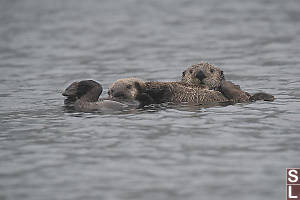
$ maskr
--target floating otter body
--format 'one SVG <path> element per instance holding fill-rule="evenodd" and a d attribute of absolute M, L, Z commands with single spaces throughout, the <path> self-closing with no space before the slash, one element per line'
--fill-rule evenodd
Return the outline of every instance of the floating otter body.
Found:
<path fill-rule="evenodd" d="M 220 92 L 215 90 L 211 90 L 206 86 L 204 84 L 199 86 L 197 85 L 190 85 L 180 81 L 176 82 L 144 82 L 141 80 L 134 78 L 127 78 L 123 79 L 120 79 L 114 82 L 110 87 L 108 92 L 111 99 L 118 99 L 118 101 L 123 98 L 126 99 L 132 99 L 133 98 L 140 101 L 142 106 L 152 104 L 157 104 L 169 102 L 176 103 L 203 104 L 218 103 L 224 102 L 228 102 L 228 99 Z"/>
<path fill-rule="evenodd" d="M 119 102 L 106 99 L 102 99 L 98 100 L 102 92 L 102 86 L 98 83 L 92 80 L 85 80 L 78 82 L 74 82 L 69 86 L 66 89 L 63 93 L 63 96 L 66 96 L 65 104 L 68 105 L 73 104 L 76 111 L 81 111 L 85 112 L 96 111 L 119 110 L 123 110 L 127 107 L 126 105 Z"/>
<path fill-rule="evenodd" d="M 189 67 L 183 72 L 182 77 L 182 82 L 192 85 L 207 87 L 213 90 L 220 91 L 227 99 L 233 103 L 238 103 L 249 102 L 258 100 L 273 101 L 275 96 L 262 92 L 252 95 L 244 91 L 238 86 L 229 81 L 226 81 L 224 75 L 223 71 L 211 64 L 205 63 L 199 63 L 201 64 L 196 64 Z"/>
<path fill-rule="evenodd" d="M 206 104 L 215 103 L 227 102 L 229 100 L 223 96 L 221 92 L 213 90 L 209 90 L 207 87 L 197 86 L 193 86 L 179 82 L 145 82 L 145 92 L 151 97 L 152 97 L 155 103 L 162 103 L 166 102 L 179 103 L 200 104 L 202 105 Z"/>
<path fill-rule="evenodd" d="M 213 69 L 209 69 L 210 76 L 206 75 L 206 72 L 198 70 L 196 66 L 192 66 L 183 72 L 181 81 L 171 82 L 145 82 L 146 87 L 145 88 L 148 94 L 154 99 L 156 103 L 170 102 L 177 103 L 181 103 L 186 102 L 192 104 L 204 104 L 219 103 L 228 102 L 229 100 L 218 90 L 221 86 L 221 84 L 224 79 L 223 71 Z"/>
<path fill-rule="evenodd" d="M 214 103 L 234 103 L 249 102 L 258 100 L 273 101 L 275 96 L 265 93 L 257 93 L 252 95 L 240 89 L 239 85 L 235 85 L 231 82 L 225 80 L 224 72 L 218 68 L 213 65 L 206 63 L 201 63 L 188 67 L 182 74 L 182 80 L 174 82 L 145 82 L 145 93 L 149 95 L 153 100 L 153 102 L 158 103 L 170 102 L 177 103 L 182 103 L 184 102 L 192 104 L 200 104 L 202 105 Z"/>
<path fill-rule="evenodd" d="M 179 82 L 144 82 L 141 80 L 134 78 L 128 78 L 126 79 L 121 79 L 114 82 L 110 87 L 108 92 L 111 99 L 118 99 L 118 101 L 123 98 L 126 99 L 131 99 L 133 98 L 140 101 L 142 106 L 152 104 L 158 104 L 167 102 L 180 103 L 186 102 L 192 104 L 206 104 L 220 102 L 224 102 L 229 101 L 222 94 L 221 92 L 213 90 L 209 90 L 206 86 L 191 86 L 187 84 Z"/>

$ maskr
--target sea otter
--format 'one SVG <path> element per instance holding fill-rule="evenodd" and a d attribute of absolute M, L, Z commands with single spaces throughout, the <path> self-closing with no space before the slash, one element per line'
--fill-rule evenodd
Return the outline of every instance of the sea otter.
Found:
<path fill-rule="evenodd" d="M 224 75 L 222 70 L 216 69 L 208 69 L 209 73 L 214 74 L 210 76 L 206 76 L 206 71 L 202 71 L 198 70 L 196 66 L 192 66 L 183 72 L 182 80 L 173 82 L 145 82 L 145 88 L 148 94 L 158 103 L 168 102 L 179 103 L 185 102 L 193 104 L 199 104 L 222 103 L 227 102 L 230 100 L 222 94 L 219 90 L 221 84 L 224 79 Z"/>
<path fill-rule="evenodd" d="M 247 92 L 241 90 L 240 86 L 236 85 L 229 81 L 225 80 L 223 71 L 211 64 L 207 63 L 199 63 L 201 64 L 196 64 L 189 67 L 182 73 L 182 82 L 191 85 L 198 86 L 207 87 L 212 90 L 220 91 L 226 98 L 234 103 L 250 102 L 258 100 L 273 101 L 275 96 L 262 92 L 251 95 Z"/>

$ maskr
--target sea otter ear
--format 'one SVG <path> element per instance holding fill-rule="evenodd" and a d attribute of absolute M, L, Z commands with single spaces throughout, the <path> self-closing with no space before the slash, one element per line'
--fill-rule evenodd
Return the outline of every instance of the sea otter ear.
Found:
<path fill-rule="evenodd" d="M 182 72 L 182 77 L 184 77 L 186 73 L 186 70 Z"/>

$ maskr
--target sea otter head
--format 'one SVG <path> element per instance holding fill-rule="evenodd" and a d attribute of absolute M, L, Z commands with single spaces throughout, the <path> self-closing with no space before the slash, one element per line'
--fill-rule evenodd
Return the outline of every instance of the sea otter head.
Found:
<path fill-rule="evenodd" d="M 198 64 L 195 64 L 187 68 L 182 74 L 182 82 L 190 85 L 205 86 L 213 90 L 218 90 L 225 79 L 223 72 L 223 71 L 211 64 L 207 63 L 202 63 Z"/>
<path fill-rule="evenodd" d="M 145 86 L 144 82 L 142 80 L 135 78 L 126 78 L 124 79 L 120 79 L 116 81 L 109 87 L 108 94 L 110 97 L 110 98 L 122 100 L 137 100 L 137 99 L 144 90 Z"/>

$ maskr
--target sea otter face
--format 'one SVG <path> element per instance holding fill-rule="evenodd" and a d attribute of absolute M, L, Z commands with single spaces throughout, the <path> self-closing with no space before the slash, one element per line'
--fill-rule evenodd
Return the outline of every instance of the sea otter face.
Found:
<path fill-rule="evenodd" d="M 186 83 L 191 85 L 206 86 L 210 89 L 217 90 L 221 87 L 222 81 L 226 79 L 225 78 L 223 72 L 223 71 L 211 64 L 205 63 L 201 63 L 199 64 L 195 64 L 187 68 L 182 74 L 182 82 Z"/>
<path fill-rule="evenodd" d="M 138 79 L 134 78 L 126 78 L 124 79 L 120 79 L 114 82 L 109 88 L 108 95 L 111 97 L 109 98 L 124 100 L 136 100 L 137 96 L 142 93 L 142 91 L 145 86 L 144 87 L 144 82 Z"/>

